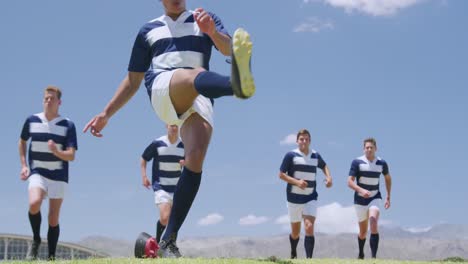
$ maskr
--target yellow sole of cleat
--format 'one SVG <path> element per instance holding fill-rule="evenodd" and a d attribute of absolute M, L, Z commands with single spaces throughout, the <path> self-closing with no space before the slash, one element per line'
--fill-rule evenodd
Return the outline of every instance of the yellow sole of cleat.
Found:
<path fill-rule="evenodd" d="M 234 35 L 233 44 L 233 50 L 239 71 L 240 82 L 243 95 L 247 98 L 252 96 L 255 92 L 255 86 L 253 77 L 251 72 L 250 65 L 252 50 L 253 45 L 250 39 L 250 35 L 246 31 L 240 28 L 235 31 Z"/>

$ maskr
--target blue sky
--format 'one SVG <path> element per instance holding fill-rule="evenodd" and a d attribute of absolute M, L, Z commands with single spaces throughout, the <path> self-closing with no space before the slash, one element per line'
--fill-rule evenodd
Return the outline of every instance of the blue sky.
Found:
<path fill-rule="evenodd" d="M 207 158 L 199 194 L 181 232 L 181 237 L 200 236 L 262 236 L 287 232 L 285 184 L 278 177 L 279 166 L 285 153 L 296 146 L 286 139 L 303 127 L 312 132 L 312 147 L 320 152 L 329 165 L 334 181 L 333 189 L 318 187 L 320 208 L 317 225 L 318 231 L 355 231 L 355 216 L 351 208 L 354 193 L 345 185 L 352 158 L 362 155 L 362 139 L 371 135 L 378 140 L 378 154 L 388 162 L 393 179 L 392 207 L 382 215 L 382 224 L 412 228 L 422 228 L 441 223 L 467 224 L 465 188 L 468 184 L 463 165 L 467 163 L 468 61 L 467 1 L 449 0 L 351 0 L 187 1 L 188 9 L 202 7 L 217 14 L 230 32 L 242 26 L 251 33 L 254 46 L 252 65 L 257 86 L 257 94 L 247 102 L 225 97 L 216 101 L 214 134 Z M 19 179 L 20 166 L 17 145 L 22 125 L 28 115 L 42 111 L 43 88 L 50 84 L 58 85 L 64 92 L 61 113 L 72 119 L 80 131 L 92 116 L 101 111 L 125 75 L 133 41 L 140 26 L 163 13 L 161 5 L 157 0 L 125 1 L 70 1 L 47 0 L 43 1 L 1 1 L 0 6 L 0 29 L 3 35 L 0 49 L 3 95 L 0 111 L 3 120 L 1 142 L 2 183 L 0 187 L 0 232 L 29 234 L 27 184 Z M 90 235 L 102 235 L 132 240 L 142 231 L 153 232 L 157 213 L 151 192 L 142 187 L 139 173 L 139 156 L 150 141 L 164 133 L 164 126 L 151 109 L 144 86 L 110 122 L 101 140 L 79 132 L 77 159 L 71 165 L 69 189 L 63 205 L 61 219 L 61 240 L 75 241 Z M 210 67 L 220 73 L 229 74 L 229 66 L 217 52 Z M 46 234 L 47 204 L 43 204 L 42 236 Z"/>

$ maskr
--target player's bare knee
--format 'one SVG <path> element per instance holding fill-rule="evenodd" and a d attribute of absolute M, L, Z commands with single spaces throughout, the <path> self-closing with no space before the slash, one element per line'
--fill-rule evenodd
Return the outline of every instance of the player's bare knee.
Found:
<path fill-rule="evenodd" d="M 295 240 L 299 238 L 300 234 L 300 232 L 291 232 L 290 237 L 291 235 L 291 238 Z"/>
<path fill-rule="evenodd" d="M 314 226 L 312 225 L 306 225 L 305 227 L 305 231 L 306 235 L 311 236 L 314 234 Z"/>
<path fill-rule="evenodd" d="M 42 199 L 38 198 L 36 199 L 31 199 L 29 203 L 29 212 L 32 214 L 37 214 L 40 210 L 41 205 L 42 201 Z"/>

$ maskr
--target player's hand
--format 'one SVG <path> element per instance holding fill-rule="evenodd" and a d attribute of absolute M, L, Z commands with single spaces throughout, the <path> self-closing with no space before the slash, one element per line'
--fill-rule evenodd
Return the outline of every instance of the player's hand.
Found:
<path fill-rule="evenodd" d="M 390 200 L 389 196 L 388 198 L 387 196 L 384 206 L 385 209 L 389 209 L 391 205 Z"/>
<path fill-rule="evenodd" d="M 305 180 L 301 179 L 299 179 L 297 183 L 297 185 L 300 189 L 305 190 L 303 189 L 307 188 L 308 184 Z"/>
<path fill-rule="evenodd" d="M 326 177 L 325 182 L 325 186 L 328 188 L 332 187 L 333 183 L 332 182 L 332 178 L 330 177 Z"/>
<path fill-rule="evenodd" d="M 371 194 L 371 192 L 367 190 L 363 189 L 359 192 L 360 196 L 361 196 L 365 198 L 369 198 Z"/>
<path fill-rule="evenodd" d="M 108 121 L 108 117 L 103 113 L 101 113 L 97 115 L 89 121 L 83 130 L 83 133 L 86 133 L 89 128 L 91 133 L 91 134 L 97 137 L 101 137 L 103 136 L 101 133 L 102 130 L 106 125 Z"/>
<path fill-rule="evenodd" d="M 56 153 L 57 151 L 57 147 L 56 143 L 52 140 L 48 140 L 48 146 L 49 150 L 53 153 Z"/>
<path fill-rule="evenodd" d="M 30 172 L 28 167 L 26 166 L 25 166 L 21 168 L 20 177 L 20 179 L 24 181 L 28 179 Z"/>
<path fill-rule="evenodd" d="M 212 36 L 216 31 L 215 23 L 212 17 L 202 8 L 196 8 L 195 11 L 194 16 L 195 20 L 199 27 L 202 32 L 210 36 Z"/>
<path fill-rule="evenodd" d="M 181 167 L 184 167 L 185 165 L 185 160 L 180 160 L 179 163 Z"/>
<path fill-rule="evenodd" d="M 148 189 L 150 188 L 151 184 L 151 183 L 147 177 L 145 176 L 144 175 L 142 179 L 143 181 L 143 186 L 147 188 Z"/>

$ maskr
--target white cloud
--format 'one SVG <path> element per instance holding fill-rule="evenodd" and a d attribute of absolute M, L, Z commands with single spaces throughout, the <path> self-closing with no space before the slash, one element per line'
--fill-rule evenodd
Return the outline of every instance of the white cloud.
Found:
<path fill-rule="evenodd" d="M 338 234 L 339 233 L 358 233 L 358 223 L 356 214 L 355 210 L 353 206 L 344 207 L 340 204 L 335 202 L 318 208 L 317 213 L 317 219 L 315 224 L 317 232 Z"/>
<path fill-rule="evenodd" d="M 268 221 L 270 219 L 264 216 L 257 216 L 250 214 L 246 216 L 239 219 L 239 225 L 256 225 L 264 223 Z"/>
<path fill-rule="evenodd" d="M 358 226 L 357 217 L 353 206 L 344 207 L 338 203 L 331 203 L 331 204 L 319 207 L 317 210 L 317 218 L 315 224 L 315 230 L 318 232 L 334 234 L 343 233 L 358 233 Z M 290 229 L 290 224 L 288 215 L 282 215 L 275 220 L 276 224 L 282 225 L 284 230 Z"/>
<path fill-rule="evenodd" d="M 277 218 L 275 221 L 276 224 L 285 225 L 285 224 L 289 225 L 290 221 L 289 217 L 286 213 L 285 215 L 283 215 Z"/>
<path fill-rule="evenodd" d="M 221 215 L 217 213 L 212 213 L 202 218 L 198 221 L 198 225 L 203 226 L 205 226 L 217 224 L 224 220 L 224 217 Z"/>
<path fill-rule="evenodd" d="M 334 7 L 346 9 L 344 10 L 349 13 L 356 11 L 375 16 L 388 16 L 396 14 L 399 11 L 424 1 L 426 0 L 303 0 L 305 4 L 313 2 L 323 2 Z"/>
<path fill-rule="evenodd" d="M 432 226 L 428 226 L 430 227 L 416 227 L 404 228 L 404 230 L 412 233 L 424 233 L 430 231 L 432 228 Z"/>
<path fill-rule="evenodd" d="M 296 134 L 291 134 L 287 135 L 284 139 L 280 141 L 280 145 L 292 145 L 296 144 Z"/>
<path fill-rule="evenodd" d="M 309 17 L 305 21 L 298 25 L 293 29 L 293 32 L 310 32 L 317 33 L 325 29 L 332 29 L 334 28 L 334 24 L 330 21 L 323 21 L 318 18 L 314 17 Z"/>

